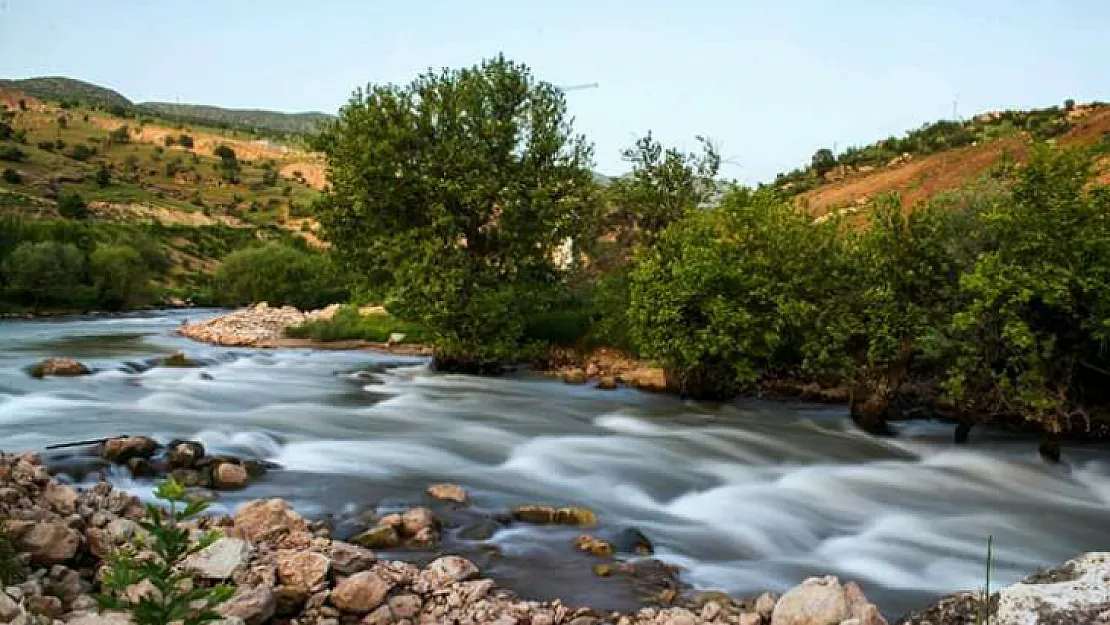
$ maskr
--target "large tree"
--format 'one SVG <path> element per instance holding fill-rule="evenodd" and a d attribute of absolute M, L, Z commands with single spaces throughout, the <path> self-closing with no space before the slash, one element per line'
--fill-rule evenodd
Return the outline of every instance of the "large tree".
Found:
<path fill-rule="evenodd" d="M 434 335 L 441 360 L 471 363 L 517 357 L 525 321 L 544 307 L 561 279 L 553 259 L 559 247 L 582 232 L 591 207 L 591 149 L 583 137 L 574 133 L 562 92 L 550 84 L 536 80 L 528 68 L 499 56 L 471 68 L 425 73 L 406 85 L 379 85 L 356 91 L 335 122 L 323 131 L 319 141 L 330 165 L 329 191 L 318 206 L 325 234 L 350 272 L 366 280 L 364 285 L 389 294 L 398 313 L 422 321 Z"/>

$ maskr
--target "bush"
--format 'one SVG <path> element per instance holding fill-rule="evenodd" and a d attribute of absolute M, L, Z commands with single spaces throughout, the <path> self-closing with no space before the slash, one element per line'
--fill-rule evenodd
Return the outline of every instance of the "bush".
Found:
<path fill-rule="evenodd" d="M 13 145 L 14 146 L 5 146 L 0 149 L 0 161 L 17 162 L 21 162 L 25 160 L 27 155 L 23 150 L 18 147 Z"/>
<path fill-rule="evenodd" d="M 106 163 L 101 163 L 96 172 L 95 179 L 98 185 L 103 188 L 108 186 L 111 182 L 111 173 Z"/>
<path fill-rule="evenodd" d="M 6 587 L 22 583 L 26 576 L 26 568 L 23 563 L 12 539 L 8 534 L 5 527 L 0 527 L 0 583 Z"/>
<path fill-rule="evenodd" d="M 55 150 L 55 145 L 54 141 L 41 141 L 36 144 L 38 148 L 45 151 L 52 152 Z"/>
<path fill-rule="evenodd" d="M 194 138 L 187 134 L 181 134 L 177 139 L 178 144 L 187 149 L 192 149 L 194 146 Z"/>
<path fill-rule="evenodd" d="M 80 287 L 85 273 L 85 255 L 74 245 L 51 241 L 37 243 L 23 242 L 4 260 L 2 271 L 9 294 L 19 301 L 32 306 L 37 310 L 43 305 L 71 303 L 75 298 L 75 294 L 81 291 Z"/>
<path fill-rule="evenodd" d="M 68 193 L 61 196 L 58 201 L 58 211 L 61 216 L 66 218 L 82 220 L 88 218 L 88 207 L 82 196 L 76 193 Z"/>
<path fill-rule="evenodd" d="M 5 168 L 0 176 L 4 182 L 11 184 L 21 184 L 23 179 L 21 174 L 13 168 Z"/>
<path fill-rule="evenodd" d="M 149 278 L 143 258 L 135 248 L 124 245 L 99 245 L 89 257 L 90 274 L 100 305 L 108 310 L 119 310 L 130 304 L 134 304 L 146 295 Z"/>
<path fill-rule="evenodd" d="M 167 160 L 164 166 L 164 172 L 166 176 L 171 178 L 184 169 L 184 160 L 179 156 L 175 156 L 168 160 Z"/>
<path fill-rule="evenodd" d="M 227 305 L 243 305 L 265 301 L 275 305 L 291 305 L 303 309 L 315 308 L 347 299 L 348 294 L 330 260 L 325 254 L 298 250 L 280 243 L 268 243 L 263 245 L 236 251 L 225 257 L 215 275 L 215 282 L 223 303 Z"/>
<path fill-rule="evenodd" d="M 128 125 L 125 124 L 111 131 L 108 136 L 111 143 L 116 143 L 121 144 L 130 142 L 130 134 Z"/>
<path fill-rule="evenodd" d="M 81 143 L 73 145 L 68 155 L 72 159 L 80 161 L 86 161 L 97 153 L 94 149 L 85 144 Z"/>
<path fill-rule="evenodd" d="M 236 154 L 232 148 L 224 144 L 221 144 L 213 150 L 213 155 L 223 160 L 237 160 Z"/>
<path fill-rule="evenodd" d="M 374 342 L 387 342 L 393 334 L 403 334 L 405 343 L 420 343 L 428 339 L 424 330 L 417 324 L 406 322 L 385 314 L 360 315 L 357 308 L 348 306 L 337 311 L 331 319 L 314 321 L 286 329 L 286 335 L 293 338 L 308 338 L 316 341 L 325 342 L 348 340 L 362 340 Z"/>

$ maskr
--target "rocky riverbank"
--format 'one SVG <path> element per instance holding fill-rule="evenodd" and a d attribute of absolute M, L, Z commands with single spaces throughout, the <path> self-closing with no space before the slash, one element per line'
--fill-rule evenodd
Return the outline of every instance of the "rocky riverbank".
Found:
<path fill-rule="evenodd" d="M 435 547 L 441 530 L 439 520 L 427 507 L 379 517 L 375 526 L 346 542 L 334 539 L 329 525 L 304 519 L 283 499 L 246 501 L 232 516 L 210 516 L 185 523 L 192 531 L 219 530 L 224 537 L 186 562 L 197 586 L 231 583 L 236 595 L 219 608 L 223 625 L 260 625 L 267 623 L 306 625 L 464 624 L 541 625 L 727 624 L 748 625 L 883 625 L 887 622 L 858 586 L 829 577 L 809 578 L 780 597 L 769 593 L 741 599 L 716 592 L 673 592 L 638 610 L 623 613 L 568 606 L 559 601 L 526 601 L 482 576 L 479 566 L 467 559 L 438 550 L 424 565 L 380 559 L 373 548 Z M 103 482 L 82 490 L 55 479 L 37 454 L 0 455 L 0 574 L 6 578 L 0 597 L 0 622 L 28 625 L 118 625 L 129 622 L 124 614 L 100 611 L 93 596 L 100 591 L 103 559 L 123 544 L 142 545 L 144 508 L 138 499 Z M 1073 625 L 1110 623 L 1110 554 L 1089 554 L 1002 590 L 989 601 L 993 625 Z M 572 547 L 601 556 L 595 574 L 602 577 L 660 568 L 648 555 L 651 542 L 616 546 L 586 533 L 597 521 L 588 510 L 527 505 L 511 512 L 516 523 L 560 523 L 584 528 Z M 984 603 L 978 594 L 960 593 L 895 622 L 907 625 L 972 625 Z M 100 455 L 115 461 L 149 455 L 147 439 L 129 437 L 100 442 Z M 454 484 L 429 485 L 427 496 L 453 505 L 466 506 L 467 490 Z M 169 447 L 166 454 L 195 467 L 201 458 L 192 444 L 185 442 Z M 615 549 L 633 551 L 627 558 L 614 557 Z"/>

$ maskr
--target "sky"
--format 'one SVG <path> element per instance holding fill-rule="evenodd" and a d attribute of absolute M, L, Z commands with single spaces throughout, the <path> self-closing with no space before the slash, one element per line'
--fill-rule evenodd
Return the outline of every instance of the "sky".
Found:
<path fill-rule="evenodd" d="M 612 175 L 628 171 L 619 153 L 650 129 L 665 144 L 694 150 L 698 134 L 714 139 L 726 160 L 724 175 L 751 184 L 807 163 L 815 150 L 867 144 L 941 118 L 967 117 L 986 110 L 1051 106 L 1072 98 L 1079 102 L 1110 99 L 1110 0 L 566 0 L 543 2 L 536 0 L 267 0 L 0 0 L 0 78 L 64 75 L 111 87 L 137 102 L 154 100 L 288 111 L 336 111 L 356 87 L 374 83 L 404 83 L 429 68 L 469 66 L 500 52 L 531 67 L 538 78 L 563 86 L 597 82 L 599 88 L 566 93 L 576 127 L 594 143 L 598 171 Z"/>

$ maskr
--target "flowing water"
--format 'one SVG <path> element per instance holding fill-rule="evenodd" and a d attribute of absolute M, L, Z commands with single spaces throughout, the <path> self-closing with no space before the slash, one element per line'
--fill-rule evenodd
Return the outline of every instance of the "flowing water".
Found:
<path fill-rule="evenodd" d="M 653 541 L 660 559 L 682 566 L 684 581 L 741 594 L 785 589 L 811 574 L 834 574 L 859 581 L 886 613 L 896 615 L 950 591 L 977 588 L 984 582 L 986 537 L 995 536 L 995 582 L 1004 584 L 1083 552 L 1110 547 L 1110 466 L 1103 447 L 1064 447 L 1064 465 L 1045 465 L 1028 437 L 975 430 L 970 445 L 953 446 L 951 426 L 925 422 L 903 424 L 895 438 L 876 438 L 856 430 L 841 408 L 753 401 L 709 405 L 628 390 L 602 391 L 537 378 L 494 379 L 432 374 L 422 360 L 358 352 L 234 349 L 195 344 L 172 334 L 178 324 L 216 311 L 189 311 L 97 318 L 0 322 L 0 450 L 41 449 L 50 444 L 127 433 L 196 438 L 215 450 L 271 460 L 282 466 L 245 491 L 222 499 L 217 509 L 227 510 L 246 497 L 283 496 L 308 515 L 343 523 L 365 510 L 386 511 L 424 502 L 423 487 L 435 482 L 458 482 L 472 493 L 472 511 L 494 513 L 525 503 L 576 504 L 595 510 L 606 527 L 637 527 Z M 501 556 L 482 561 L 488 573 L 526 596 L 624 608 L 634 599 L 617 582 L 592 578 L 589 557 L 573 552 L 571 530 L 513 525 L 492 536 Z M 24 369 L 42 357 L 71 355 L 96 368 L 94 376 L 33 380 Z M 142 363 L 180 348 L 207 365 L 195 369 L 149 368 Z M 113 472 L 113 482 L 147 496 L 150 485 Z"/>

